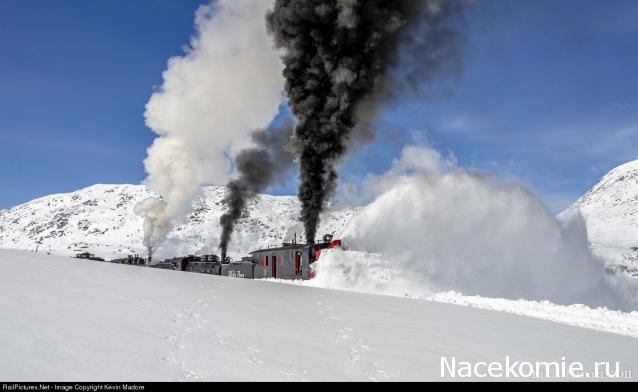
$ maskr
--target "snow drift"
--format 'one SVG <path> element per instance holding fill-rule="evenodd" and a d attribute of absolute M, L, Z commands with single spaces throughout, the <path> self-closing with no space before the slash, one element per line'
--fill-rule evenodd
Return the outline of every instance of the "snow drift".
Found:
<path fill-rule="evenodd" d="M 409 146 L 389 173 L 370 179 L 369 183 L 382 186 L 385 192 L 352 219 L 341 234 L 348 251 L 331 251 L 322 255 L 316 284 L 325 287 L 351 289 L 400 295 L 421 296 L 443 291 L 456 290 L 464 294 L 516 299 L 520 298 L 546 300 L 561 304 L 583 303 L 592 306 L 605 306 L 617 309 L 637 309 L 626 282 L 605 273 L 604 263 L 593 256 L 588 246 L 587 233 L 582 217 L 575 212 L 558 220 L 537 196 L 515 182 L 505 183 L 487 174 L 469 172 L 453 166 L 454 159 L 445 159 L 428 148 Z"/>

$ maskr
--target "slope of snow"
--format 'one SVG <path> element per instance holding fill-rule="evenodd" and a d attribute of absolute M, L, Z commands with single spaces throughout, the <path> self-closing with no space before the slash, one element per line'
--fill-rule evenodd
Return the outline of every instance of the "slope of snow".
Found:
<path fill-rule="evenodd" d="M 493 298 L 477 296 L 467 296 L 454 291 L 418 296 L 407 294 L 400 295 L 390 293 L 380 290 L 380 294 L 399 297 L 446 303 L 464 306 L 510 313 L 519 315 L 547 320 L 569 325 L 638 338 L 638 311 L 625 312 L 603 308 L 592 308 L 582 304 L 577 304 L 568 306 L 555 304 L 549 301 L 515 300 L 500 298 Z M 325 282 L 320 279 L 308 281 L 294 281 L 274 279 L 267 279 L 270 281 L 285 284 L 302 285 L 310 287 L 326 288 Z M 364 293 L 369 291 L 365 289 L 353 290 Z"/>
<path fill-rule="evenodd" d="M 438 380 L 442 356 L 460 361 L 505 361 L 506 355 L 515 361 L 582 361 L 587 366 L 595 361 L 619 361 L 622 367 L 638 375 L 637 339 L 503 313 L 440 303 L 211 276 L 95 262 L 83 262 L 61 257 L 2 250 L 0 256 L 0 313 L 4 316 L 0 328 L 0 378 L 18 380 L 129 380 Z"/>
<path fill-rule="evenodd" d="M 42 238 L 41 251 L 69 255 L 81 251 L 89 251 L 100 256 L 111 257 L 145 252 L 142 242 L 143 219 L 134 214 L 134 208 L 137 203 L 153 195 L 145 186 L 125 185 L 97 185 L 72 193 L 47 196 L 16 207 L 0 211 L 0 248 L 28 250 L 35 250 L 38 241 Z M 292 196 L 275 196 L 263 195 L 250 203 L 247 212 L 239 222 L 229 253 L 236 258 L 258 248 L 281 244 L 287 232 L 291 237 L 296 230 L 299 239 L 303 240 L 302 229 L 297 223 L 300 207 L 298 199 Z M 163 256 L 168 257 L 190 253 L 216 253 L 220 231 L 219 220 L 226 208 L 223 202 L 225 187 L 205 187 L 200 196 L 193 204 L 193 211 L 182 225 L 177 226 L 169 236 Z M 335 233 L 354 215 L 354 211 L 345 210 L 330 213 L 324 217 L 319 233 Z"/>
<path fill-rule="evenodd" d="M 617 167 L 606 175 L 588 192 L 571 206 L 568 210 L 580 210 L 586 221 L 591 247 L 594 252 L 605 259 L 609 263 L 638 276 L 638 249 L 631 249 L 638 246 L 638 160 Z"/>
<path fill-rule="evenodd" d="M 638 311 L 627 313 L 603 308 L 593 309 L 584 305 L 562 306 L 546 301 L 513 300 L 475 296 L 467 296 L 454 292 L 447 292 L 434 295 L 425 299 L 433 301 L 491 310 L 500 311 L 562 323 L 564 324 L 576 326 L 638 338 Z"/>

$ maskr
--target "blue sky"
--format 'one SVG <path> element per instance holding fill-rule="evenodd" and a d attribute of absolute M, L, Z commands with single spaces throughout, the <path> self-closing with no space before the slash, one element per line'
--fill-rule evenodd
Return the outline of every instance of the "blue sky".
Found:
<path fill-rule="evenodd" d="M 638 1 L 619 1 L 550 0 L 508 1 L 487 1 L 472 7 L 468 22 L 469 39 L 464 60 L 464 73 L 456 81 L 447 80 L 445 91 L 435 86 L 423 97 L 408 96 L 382 114 L 382 131 L 373 143 L 355 152 L 341 167 L 343 179 L 356 183 L 368 174 L 386 171 L 404 144 L 413 142 L 415 133 L 425 137 L 432 146 L 446 153 L 453 153 L 464 167 L 490 171 L 505 179 L 516 178 L 540 194 L 551 208 L 558 212 L 581 194 L 606 172 L 621 163 L 638 158 Z M 160 80 L 168 58 L 179 54 L 193 31 L 193 11 L 206 1 L 187 0 L 85 1 L 65 0 L 0 0 L 0 209 L 48 194 L 71 191 L 96 183 L 138 183 L 145 178 L 142 162 L 154 135 L 144 126 L 144 105 Z M 293 180 L 288 187 L 270 190 L 274 193 L 294 193 Z"/>

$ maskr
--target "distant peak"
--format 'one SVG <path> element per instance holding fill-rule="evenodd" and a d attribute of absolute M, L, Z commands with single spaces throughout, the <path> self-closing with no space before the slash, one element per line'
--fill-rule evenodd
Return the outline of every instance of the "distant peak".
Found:
<path fill-rule="evenodd" d="M 611 206 L 621 206 L 635 203 L 638 199 L 638 160 L 634 160 L 621 165 L 615 168 L 605 175 L 583 196 L 570 208 L 584 208 L 601 207 L 608 208 Z"/>
<path fill-rule="evenodd" d="M 606 176 L 628 172 L 638 171 L 638 160 L 634 160 L 618 166 L 609 172 Z"/>

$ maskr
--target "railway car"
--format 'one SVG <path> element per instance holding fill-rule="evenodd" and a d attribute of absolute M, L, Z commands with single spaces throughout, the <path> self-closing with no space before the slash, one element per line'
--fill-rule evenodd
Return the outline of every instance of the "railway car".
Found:
<path fill-rule="evenodd" d="M 221 275 L 230 277 L 248 279 L 254 279 L 255 277 L 254 273 L 255 267 L 252 257 L 244 257 L 241 261 L 233 262 L 222 264 Z"/>
<path fill-rule="evenodd" d="M 171 260 L 175 270 L 209 274 L 217 275 L 221 275 L 221 268 L 222 264 L 218 256 L 214 255 L 207 255 L 199 257 L 191 255 L 188 256 Z"/>
<path fill-rule="evenodd" d="M 74 258 L 79 259 L 95 261 L 105 261 L 105 259 L 98 257 L 93 254 L 86 252 L 82 253 L 80 253 L 75 255 Z"/>
<path fill-rule="evenodd" d="M 319 259 L 322 250 L 329 249 L 341 246 L 341 240 L 333 240 L 333 235 L 325 235 L 322 243 L 310 244 L 285 244 L 281 247 L 258 250 L 251 253 L 254 267 L 254 278 L 259 279 L 274 278 L 288 280 L 307 280 L 315 277 L 315 264 Z"/>

